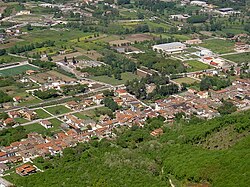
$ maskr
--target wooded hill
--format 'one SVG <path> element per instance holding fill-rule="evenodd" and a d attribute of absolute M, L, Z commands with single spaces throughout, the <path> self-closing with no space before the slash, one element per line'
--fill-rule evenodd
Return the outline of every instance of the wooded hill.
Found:
<path fill-rule="evenodd" d="M 146 126 L 142 129 L 135 126 L 130 129 L 118 129 L 118 138 L 112 141 L 104 140 L 98 141 L 93 139 L 90 143 L 80 144 L 74 148 L 64 149 L 64 157 L 56 157 L 44 160 L 41 158 L 37 158 L 34 163 L 40 168 L 46 171 L 26 177 L 21 177 L 15 174 L 4 177 L 18 186 L 23 186 L 27 187 L 32 186 L 40 187 L 49 186 L 65 186 L 69 187 L 84 186 L 149 186 L 151 187 L 170 186 L 169 179 L 171 179 L 175 186 L 185 186 L 191 183 L 199 183 L 204 182 L 216 187 L 227 186 L 236 186 L 247 187 L 250 183 L 250 173 L 249 169 L 250 161 L 250 138 L 249 134 L 250 126 L 250 110 L 213 119 L 208 121 L 204 121 L 194 117 L 188 122 L 181 119 L 173 126 L 164 123 L 162 118 L 148 119 Z M 164 128 L 164 134 L 157 138 L 150 135 L 150 131 L 160 127 Z"/>

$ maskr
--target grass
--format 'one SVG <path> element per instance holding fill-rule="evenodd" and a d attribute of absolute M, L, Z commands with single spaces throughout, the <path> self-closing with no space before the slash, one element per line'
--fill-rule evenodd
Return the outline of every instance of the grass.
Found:
<path fill-rule="evenodd" d="M 185 61 L 185 63 L 187 63 L 189 65 L 188 72 L 192 72 L 205 70 L 211 68 L 211 66 L 207 64 L 205 64 L 201 62 L 195 60 L 191 60 L 189 61 Z"/>
<path fill-rule="evenodd" d="M 184 83 L 188 84 L 192 84 L 193 83 L 198 82 L 198 81 L 192 78 L 187 77 L 183 77 L 183 78 L 174 79 L 173 81 L 174 81 L 180 84 Z"/>
<path fill-rule="evenodd" d="M 79 112 L 77 113 L 72 114 L 80 119 L 90 119 L 88 116 L 81 112 Z"/>
<path fill-rule="evenodd" d="M 38 117 L 38 118 L 42 119 L 47 118 L 52 116 L 46 112 L 42 109 L 38 109 L 34 111 L 37 113 Z"/>
<path fill-rule="evenodd" d="M 60 125 L 63 123 L 61 121 L 55 118 L 50 120 L 48 120 L 52 123 L 53 127 L 48 130 L 50 131 L 59 131 L 60 129 Z"/>
<path fill-rule="evenodd" d="M 228 41 L 229 40 L 216 39 L 212 39 L 210 40 L 206 40 L 201 44 L 199 45 L 201 46 L 209 49 L 215 53 L 223 54 L 227 53 L 234 52 L 234 42 Z"/>
<path fill-rule="evenodd" d="M 15 121 L 20 124 L 22 124 L 28 122 L 30 122 L 26 119 L 22 118 L 15 118 Z"/>
<path fill-rule="evenodd" d="M 62 105 L 58 105 L 58 106 L 49 107 L 45 109 L 45 110 L 54 115 L 58 115 L 66 113 L 71 112 L 71 110 Z"/>
<path fill-rule="evenodd" d="M 233 61 L 240 64 L 240 63 L 249 62 L 250 56 L 250 52 L 248 52 L 246 53 L 235 54 L 231 55 L 223 56 L 223 58 Z"/>
<path fill-rule="evenodd" d="M 13 67 L 1 70 L 0 71 L 0 76 L 12 76 L 25 73 L 28 70 L 37 70 L 39 69 L 35 67 L 30 65 L 20 65 L 22 66 Z"/>
<path fill-rule="evenodd" d="M 29 99 L 18 104 L 18 106 L 25 106 L 30 105 L 37 104 L 41 102 L 41 100 L 31 96 L 28 97 L 32 99 Z"/>
<path fill-rule="evenodd" d="M 35 123 L 30 125 L 24 126 L 24 130 L 25 129 L 27 133 L 36 132 L 40 134 L 44 134 L 46 131 L 46 129 L 38 123 Z"/>
<path fill-rule="evenodd" d="M 134 78 L 140 79 L 140 77 L 130 72 L 125 72 L 127 73 L 122 73 L 121 76 L 121 80 L 118 80 L 113 77 L 103 76 L 94 76 L 90 77 L 91 79 L 102 82 L 113 85 L 120 85 L 126 83 L 126 81 L 136 79 Z"/>
<path fill-rule="evenodd" d="M 10 63 L 24 61 L 25 59 L 24 58 L 16 57 L 8 55 L 4 55 L 0 56 L 0 64 L 5 63 Z"/>

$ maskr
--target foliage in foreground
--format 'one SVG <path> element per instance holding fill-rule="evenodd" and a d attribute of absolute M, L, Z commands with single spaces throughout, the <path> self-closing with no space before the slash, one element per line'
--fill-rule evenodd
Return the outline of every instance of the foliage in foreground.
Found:
<path fill-rule="evenodd" d="M 42 169 L 46 170 L 45 172 L 32 175 L 28 177 L 20 177 L 16 175 L 5 176 L 10 180 L 19 186 L 123 186 L 170 186 L 168 179 L 170 175 L 182 183 L 207 181 L 213 186 L 239 186 L 243 187 L 248 185 L 250 181 L 250 175 L 248 166 L 250 165 L 250 136 L 243 137 L 234 145 L 230 149 L 212 150 L 202 148 L 198 145 L 210 136 L 219 131 L 225 127 L 233 127 L 235 132 L 240 133 L 249 131 L 250 117 L 250 111 L 228 115 L 207 121 L 196 120 L 194 119 L 189 122 L 180 122 L 174 127 L 170 128 L 164 124 L 161 118 L 149 119 L 144 129 L 133 127 L 127 131 L 120 127 L 117 133 L 120 137 L 112 141 L 103 140 L 99 141 L 93 141 L 87 144 L 80 144 L 75 148 L 64 149 L 64 157 L 56 157 L 44 160 L 40 158 L 35 160 L 35 164 Z M 149 133 L 154 129 L 163 126 L 164 134 L 159 138 L 152 137 Z"/>

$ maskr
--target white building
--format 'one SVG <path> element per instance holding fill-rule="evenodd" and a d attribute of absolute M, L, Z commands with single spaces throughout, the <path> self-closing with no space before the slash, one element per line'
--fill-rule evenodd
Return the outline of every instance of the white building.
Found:
<path fill-rule="evenodd" d="M 170 19 L 183 20 L 185 20 L 189 18 L 191 16 L 187 14 L 178 14 L 176 15 L 170 15 Z"/>
<path fill-rule="evenodd" d="M 179 53 L 185 50 L 186 49 L 186 45 L 180 42 L 172 42 L 174 43 L 170 43 L 155 45 L 152 47 L 154 51 L 156 51 L 160 53 L 161 52 L 165 53 L 166 54 L 170 54 Z"/>
<path fill-rule="evenodd" d="M 207 3 L 203 1 L 191 1 L 190 4 L 191 5 L 204 7 L 207 6 Z"/>

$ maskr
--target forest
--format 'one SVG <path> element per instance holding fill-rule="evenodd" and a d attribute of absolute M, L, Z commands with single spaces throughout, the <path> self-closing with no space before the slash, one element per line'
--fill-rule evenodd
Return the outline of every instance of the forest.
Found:
<path fill-rule="evenodd" d="M 80 144 L 74 148 L 68 148 L 64 150 L 63 156 L 59 156 L 35 159 L 34 164 L 45 171 L 26 177 L 21 177 L 15 174 L 4 177 L 20 186 L 73 186 L 153 186 L 157 187 L 162 186 L 170 186 L 169 179 L 171 179 L 176 186 L 188 185 L 196 183 L 208 183 L 212 186 L 218 187 L 225 186 L 236 186 L 247 187 L 250 181 L 249 176 L 249 167 L 250 162 L 249 157 L 250 138 L 249 133 L 250 111 L 246 111 L 212 119 L 208 121 L 204 120 L 191 119 L 190 121 L 185 120 L 181 120 L 173 126 L 165 123 L 163 117 L 148 119 L 144 128 L 140 128 L 136 125 L 129 129 L 121 127 L 115 131 L 118 136 L 116 140 L 93 140 L 88 143 Z M 213 147 L 202 148 L 203 143 L 207 140 L 216 141 L 213 135 L 231 126 L 231 132 Z M 164 134 L 159 137 L 154 137 L 150 135 L 151 131 L 160 127 L 164 130 Z M 232 135 L 244 133 L 247 135 L 240 137 L 233 145 L 229 139 L 235 137 Z M 221 144 L 228 144 L 230 148 L 218 149 L 215 147 Z"/>

